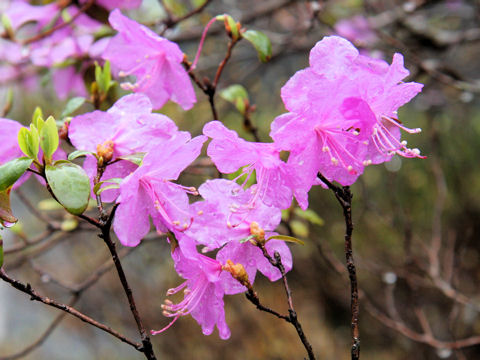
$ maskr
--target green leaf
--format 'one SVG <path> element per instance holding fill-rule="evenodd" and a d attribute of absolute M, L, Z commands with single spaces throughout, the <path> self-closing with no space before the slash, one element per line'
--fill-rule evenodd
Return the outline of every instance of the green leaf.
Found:
<path fill-rule="evenodd" d="M 30 126 L 30 131 L 26 128 L 22 127 L 18 134 L 18 140 L 19 146 L 23 153 L 27 156 L 35 160 L 37 160 L 38 153 L 39 149 L 39 139 L 38 132 L 35 126 L 32 123 Z"/>
<path fill-rule="evenodd" d="M 273 235 L 275 236 L 271 236 L 265 241 L 274 240 L 279 240 L 287 242 L 298 243 L 296 244 L 304 245 L 305 243 L 301 240 L 294 237 L 283 235 Z"/>
<path fill-rule="evenodd" d="M 45 172 L 48 183 L 57 200 L 62 204 L 66 210 L 75 215 L 79 215 L 84 212 L 88 205 L 90 190 L 90 182 L 88 177 L 84 170 L 79 166 L 73 163 L 64 161 L 59 161 L 52 165 L 46 165 Z"/>
<path fill-rule="evenodd" d="M 18 158 L 4 164 L 0 168 L 0 191 L 4 191 L 11 187 L 25 172 L 29 168 L 33 161 L 32 159 L 25 157 L 21 157 L 23 158 Z"/>
<path fill-rule="evenodd" d="M 113 83 L 111 79 L 111 71 L 110 62 L 107 60 L 104 65 L 103 70 L 103 80 L 102 78 L 103 86 L 102 84 L 105 93 L 109 93 L 108 92 Z"/>
<path fill-rule="evenodd" d="M 304 238 L 308 238 L 309 234 L 309 230 L 308 226 L 305 222 L 297 220 L 293 220 L 291 221 L 290 222 L 290 228 L 291 226 L 293 232 L 296 236 Z"/>
<path fill-rule="evenodd" d="M 267 62 L 271 59 L 272 55 L 272 48 L 271 43 L 268 37 L 263 33 L 259 31 L 251 30 L 247 30 L 241 35 L 254 46 L 261 62 Z"/>
<path fill-rule="evenodd" d="M 242 85 L 236 84 L 228 87 L 220 92 L 220 96 L 227 101 L 231 102 L 237 109 L 241 114 L 245 113 L 246 106 L 249 102 L 248 94 L 245 88 Z"/>
<path fill-rule="evenodd" d="M 257 237 L 255 236 L 257 235 L 249 235 L 249 236 L 240 240 L 239 242 L 242 243 L 248 242 L 250 240 Z"/>
<path fill-rule="evenodd" d="M 40 132 L 40 145 L 43 150 L 45 159 L 48 163 L 51 162 L 52 156 L 58 148 L 59 144 L 59 137 L 55 119 L 51 116 L 49 116 L 46 121 Z"/>
<path fill-rule="evenodd" d="M 102 85 L 103 74 L 101 66 L 96 62 L 95 63 L 95 80 L 101 91 L 102 89 L 101 87 Z"/>
<path fill-rule="evenodd" d="M 63 221 L 62 222 L 60 226 L 62 231 L 63 231 L 67 232 L 75 230 L 78 226 L 79 223 L 78 220 L 70 215 L 71 216 L 67 218 Z"/>
<path fill-rule="evenodd" d="M 324 224 L 324 220 L 314 211 L 310 209 L 305 210 L 305 211 L 299 208 L 295 208 L 294 210 L 294 214 L 299 217 L 304 219 L 315 225 L 323 226 Z"/>
<path fill-rule="evenodd" d="M 120 159 L 122 159 L 133 163 L 139 166 L 141 165 L 144 157 L 146 153 L 144 152 L 138 152 L 136 153 L 135 153 L 118 157 Z"/>
<path fill-rule="evenodd" d="M 1 23 L 5 30 L 7 30 L 7 32 L 11 32 L 13 31 L 12 27 L 11 22 L 8 16 L 4 13 L 1 17 Z"/>
<path fill-rule="evenodd" d="M 63 209 L 62 205 L 60 205 L 57 201 L 52 198 L 48 198 L 40 201 L 39 202 L 37 206 L 39 210 L 44 211 L 54 211 Z"/>
<path fill-rule="evenodd" d="M 90 154 L 94 155 L 94 153 L 89 151 L 79 150 L 75 150 L 77 151 L 74 151 L 68 155 L 68 160 L 71 161 L 77 158 Z"/>
<path fill-rule="evenodd" d="M 40 107 L 37 106 L 34 111 L 33 115 L 32 116 L 32 122 L 31 122 L 37 129 L 40 132 L 45 122 L 44 123 L 43 117 L 43 113 Z"/>
<path fill-rule="evenodd" d="M 87 98 L 81 97 L 74 97 L 68 101 L 63 111 L 60 116 L 62 119 L 68 116 L 74 112 L 78 109 L 85 103 L 86 99 Z"/>
<path fill-rule="evenodd" d="M 228 34 L 231 34 L 231 38 L 235 40 L 239 38 L 239 32 L 237 27 L 237 23 L 235 21 L 231 16 L 227 14 L 222 14 L 224 15 L 220 15 L 216 16 L 216 20 L 219 21 L 223 21 L 225 26 L 225 28 Z"/>
<path fill-rule="evenodd" d="M 17 222 L 17 220 L 13 215 L 10 205 L 10 196 L 11 188 L 2 191 L 0 191 L 0 225 L 7 227 L 8 224 L 12 224 Z"/>
<path fill-rule="evenodd" d="M 100 195 L 103 192 L 107 190 L 113 189 L 117 189 L 121 186 L 117 184 L 111 184 L 113 185 L 108 185 L 99 189 L 96 194 L 96 195 Z"/>
<path fill-rule="evenodd" d="M 110 179 L 98 182 L 94 187 L 93 189 L 93 193 L 97 195 L 98 195 L 105 190 L 117 188 L 119 188 L 119 186 L 123 179 L 121 178 L 112 178 Z M 102 185 L 106 183 L 113 183 L 113 185 L 109 185 L 104 188 L 101 188 Z"/>

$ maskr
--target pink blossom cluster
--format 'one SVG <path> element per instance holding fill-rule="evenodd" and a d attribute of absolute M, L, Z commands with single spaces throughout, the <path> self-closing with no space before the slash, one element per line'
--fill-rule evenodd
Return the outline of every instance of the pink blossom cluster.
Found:
<path fill-rule="evenodd" d="M 27 1 L 20 0 L 11 2 L 2 15 L 11 24 L 2 30 L 4 35 L 0 40 L 0 85 L 19 79 L 32 88 L 40 82 L 37 76 L 40 69 L 48 69 L 51 75 L 55 91 L 59 98 L 64 99 L 70 95 L 87 96 L 84 79 L 85 73 L 95 60 L 110 60 L 119 77 L 134 76 L 137 81 L 133 85 L 127 82 L 121 85 L 126 89 L 147 94 L 150 98 L 155 109 L 162 107 L 170 99 L 186 109 L 190 109 L 197 100 L 188 76 L 181 65 L 184 56 L 178 45 L 163 38 L 121 14 L 118 8 L 132 9 L 140 6 L 142 0 L 97 0 L 94 4 L 108 10 L 116 9 L 110 14 L 109 23 L 119 33 L 112 37 L 102 37 L 103 24 L 87 15 L 83 8 L 75 5 L 70 5 L 64 8 L 57 2 L 46 5 L 32 5 Z M 83 0 L 80 5 L 86 7 L 90 2 Z M 59 28 L 50 33 L 49 29 Z"/>
<path fill-rule="evenodd" d="M 183 291 L 184 299 L 176 304 L 167 299 L 163 305 L 164 314 L 173 320 L 161 332 L 182 316 L 191 314 L 201 326 L 204 334 L 209 335 L 217 326 L 221 339 L 231 336 L 225 318 L 223 296 L 245 292 L 246 288 L 226 270 L 229 261 L 242 265 L 248 275 L 248 282 L 253 283 L 258 271 L 274 282 L 281 277 L 279 270 L 271 265 L 254 239 L 261 240 L 270 257 L 278 253 L 287 272 L 292 268 L 292 255 L 284 241 L 270 239 L 281 220 L 281 210 L 290 207 L 294 197 L 302 209 L 308 208 L 308 193 L 313 185 L 322 184 L 318 177 L 319 171 L 326 179 L 345 185 L 353 184 L 366 166 L 389 161 L 394 154 L 406 157 L 421 157 L 418 149 L 410 149 L 401 138 L 401 130 L 414 134 L 421 130 L 407 128 L 397 118 L 397 109 L 421 91 L 422 84 L 401 82 L 409 74 L 403 65 L 403 57 L 396 53 L 391 64 L 364 56 L 348 41 L 336 36 L 326 37 L 315 45 L 310 54 L 310 66 L 297 72 L 282 88 L 281 95 L 288 112 L 277 117 L 271 124 L 272 143 L 248 142 L 216 120 L 206 124 L 201 135 L 192 138 L 190 133 L 179 130 L 174 121 L 164 115 L 152 112 L 170 99 L 187 109 L 193 106 L 196 99 L 187 74 L 181 65 L 183 55 L 178 46 L 114 10 L 109 21 L 118 32 L 101 53 L 101 57 L 109 59 L 122 76 L 135 76 L 135 83 L 125 83 L 124 87 L 136 93 L 122 97 L 107 111 L 98 110 L 74 117 L 68 126 L 68 139 L 76 149 L 90 152 L 82 166 L 93 181 L 121 178 L 120 188 L 107 190 L 100 195 L 103 201 L 118 203 L 113 228 L 120 242 L 126 246 L 136 246 L 149 233 L 152 223 L 158 233 L 166 234 L 172 246 L 172 257 L 176 270 L 185 280 L 181 285 L 167 292 L 168 296 Z M 206 180 L 198 189 L 179 183 L 182 172 L 200 156 L 204 143 L 209 139 L 207 154 L 222 174 L 239 173 L 235 180 L 218 179 Z M 18 146 L 8 138 L 0 140 L 0 163 L 19 156 Z M 0 119 L 0 125 L 18 133 L 20 125 L 8 119 Z M 34 18 L 39 27 L 43 20 L 49 7 L 44 7 L 44 12 Z M 56 61 L 46 54 L 41 60 L 51 65 Z M 60 42 L 52 43 L 51 49 L 64 46 L 65 37 Z M 287 161 L 280 152 L 289 152 Z M 141 162 L 130 161 L 134 154 Z M 106 161 L 100 165 L 97 159 L 101 157 Z M 77 30 L 65 27 L 66 33 Z M 101 174 L 97 173 L 102 166 L 106 167 Z"/>

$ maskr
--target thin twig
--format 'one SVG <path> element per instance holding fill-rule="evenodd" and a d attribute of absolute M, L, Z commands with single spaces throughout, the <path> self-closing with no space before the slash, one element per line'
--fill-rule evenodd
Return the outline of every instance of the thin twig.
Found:
<path fill-rule="evenodd" d="M 78 11 L 77 13 L 72 16 L 69 20 L 55 26 L 45 31 L 34 36 L 23 41 L 22 42 L 23 45 L 27 45 L 40 40 L 65 27 L 74 22 L 78 17 L 89 9 L 95 2 L 95 0 L 88 0 Z"/>
<path fill-rule="evenodd" d="M 321 181 L 323 182 L 333 191 L 343 210 L 345 222 L 345 251 L 346 263 L 350 281 L 351 297 L 351 334 L 352 338 L 351 357 L 352 360 L 358 360 L 360 356 L 360 343 L 359 320 L 358 283 L 357 285 L 356 268 L 354 262 L 352 244 L 352 240 L 353 226 L 351 205 L 352 203 L 352 195 L 348 186 L 343 187 L 339 187 L 333 184 L 320 173 L 318 175 Z"/>
<path fill-rule="evenodd" d="M 187 13 L 184 15 L 179 17 L 175 17 L 170 9 L 166 5 L 164 0 L 160 0 L 161 3 L 168 17 L 163 21 L 164 27 L 159 35 L 163 36 L 168 29 L 173 27 L 180 23 L 201 12 L 207 7 L 212 0 L 206 0 L 203 4 Z"/>
<path fill-rule="evenodd" d="M 125 293 L 127 297 L 130 309 L 137 325 L 138 330 L 141 336 L 143 346 L 141 350 L 149 360 L 156 360 L 151 342 L 148 334 L 144 326 L 136 306 L 132 291 L 128 282 L 117 252 L 115 244 L 112 240 L 110 235 L 110 231 L 112 223 L 117 206 L 114 206 L 106 222 L 101 227 L 101 233 L 99 236 L 103 239 L 111 254 L 116 269 Z"/>
<path fill-rule="evenodd" d="M 61 312 L 52 322 L 48 327 L 37 340 L 20 351 L 14 354 L 2 357 L 0 355 L 0 360 L 12 360 L 19 359 L 24 357 L 42 345 L 59 325 L 64 318 L 68 312 Z M 67 306 L 73 307 L 80 297 L 78 295 L 74 295 L 72 299 Z"/>
<path fill-rule="evenodd" d="M 306 337 L 306 336 L 299 321 L 295 310 L 294 310 L 292 294 L 287 280 L 285 269 L 282 262 L 280 254 L 277 252 L 274 253 L 274 258 L 272 258 L 265 247 L 265 245 L 261 243 L 257 243 L 257 245 L 261 250 L 265 258 L 269 261 L 271 265 L 275 267 L 280 271 L 282 278 L 287 297 L 288 305 L 288 309 L 289 313 L 288 320 L 295 328 L 299 337 L 303 344 L 308 354 L 310 360 L 315 360 L 315 356 L 311 345 Z"/>
<path fill-rule="evenodd" d="M 30 299 L 33 301 L 38 301 L 47 305 L 51 306 L 68 313 L 91 325 L 92 325 L 110 334 L 124 342 L 132 346 L 141 352 L 142 345 L 128 338 L 107 326 L 91 318 L 72 307 L 55 301 L 47 297 L 43 297 L 36 292 L 31 286 L 30 284 L 25 284 L 10 277 L 6 273 L 2 267 L 0 270 L 0 278 L 8 283 L 13 287 L 20 291 L 30 295 Z"/>

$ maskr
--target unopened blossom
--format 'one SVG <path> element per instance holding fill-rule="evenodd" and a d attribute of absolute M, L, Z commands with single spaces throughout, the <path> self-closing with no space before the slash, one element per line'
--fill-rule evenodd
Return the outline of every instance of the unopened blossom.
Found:
<path fill-rule="evenodd" d="M 122 15 L 117 8 L 110 14 L 109 19 L 111 26 L 119 33 L 112 38 L 104 53 L 103 58 L 110 61 L 114 67 L 121 70 L 118 74 L 122 76 L 136 76 L 136 82 L 132 84 L 127 82 L 122 84 L 123 88 L 145 94 L 151 99 L 154 109 L 162 107 L 168 100 L 172 100 L 186 110 L 191 108 L 196 101 L 194 90 L 188 75 L 182 64 L 184 55 L 177 44 L 159 36 L 146 27 Z"/>
<path fill-rule="evenodd" d="M 158 231 L 163 232 L 169 231 L 181 232 L 189 228 L 193 220 L 189 207 L 188 193 L 196 194 L 196 190 L 190 187 L 186 187 L 173 182 L 188 165 L 198 157 L 206 137 L 200 136 L 190 139 L 190 133 L 180 132 L 169 140 L 162 143 L 158 149 L 148 152 L 143 161 L 141 166 L 123 180 L 120 186 L 120 195 L 117 202 L 121 203 L 117 209 L 113 227 L 121 243 L 127 246 L 136 246 L 148 232 L 150 228 L 149 215 L 152 219 L 154 224 Z"/>
<path fill-rule="evenodd" d="M 190 315 L 201 325 L 203 334 L 210 335 L 216 326 L 218 329 L 220 338 L 227 339 L 230 337 L 230 330 L 226 324 L 223 299 L 226 285 L 220 275 L 224 273 L 220 262 L 198 253 L 193 239 L 183 235 L 179 239 L 179 246 L 173 251 L 172 255 L 175 265 L 176 270 L 185 280 L 182 284 L 167 291 L 167 296 L 171 296 L 183 290 L 184 294 L 183 300 L 176 304 L 167 299 L 162 306 L 164 315 L 174 319 L 166 327 L 160 330 L 151 332 L 153 336 L 166 330 L 181 316 Z M 231 277 L 227 272 L 226 275 Z"/>
<path fill-rule="evenodd" d="M 99 110 L 74 117 L 70 122 L 68 135 L 71 142 L 77 149 L 97 153 L 100 149 L 105 157 L 105 150 L 110 148 L 109 160 L 113 161 L 119 157 L 136 153 L 147 152 L 160 146 L 178 132 L 177 128 L 174 122 L 166 116 L 160 114 L 152 113 L 152 106 L 147 96 L 140 94 L 133 94 L 121 97 L 108 111 L 104 112 Z M 122 178 L 128 175 L 137 168 L 137 165 L 125 160 L 120 160 L 108 166 L 101 179 Z M 88 156 L 83 165 L 92 180 L 96 174 L 97 162 L 93 156 Z M 113 201 L 118 194 L 118 190 L 107 190 L 102 195 L 104 201 Z"/>
<path fill-rule="evenodd" d="M 289 113 L 277 117 L 272 124 L 271 135 L 279 149 L 292 151 L 288 161 L 291 166 L 304 174 L 304 182 L 314 184 L 316 172 L 320 171 L 327 179 L 336 181 L 343 185 L 351 185 L 361 173 L 366 165 L 389 160 L 394 153 L 408 157 L 420 157 L 417 149 L 406 148 L 406 143 L 400 141 L 400 128 L 413 134 L 420 129 L 408 129 L 396 119 L 396 110 L 417 94 L 422 88 L 422 84 L 401 82 L 409 73 L 403 66 L 403 57 L 396 53 L 391 65 L 381 60 L 373 59 L 359 54 L 357 49 L 345 39 L 336 36 L 326 37 L 313 48 L 310 54 L 310 67 L 296 73 L 282 89 L 282 98 Z"/>
<path fill-rule="evenodd" d="M 232 173 L 243 167 L 239 178 L 245 177 L 245 184 L 255 171 L 256 180 L 255 193 L 249 203 L 253 205 L 258 200 L 262 201 L 267 205 L 285 209 L 291 205 L 293 189 L 302 207 L 306 208 L 307 204 L 303 201 L 306 197 L 307 190 L 295 186 L 293 177 L 297 174 L 290 174 L 285 163 L 279 157 L 280 152 L 273 143 L 258 143 L 248 142 L 238 137 L 237 132 L 227 129 L 220 121 L 211 121 L 204 126 L 203 133 L 213 139 L 207 149 L 207 154 L 213 161 L 221 173 Z"/>

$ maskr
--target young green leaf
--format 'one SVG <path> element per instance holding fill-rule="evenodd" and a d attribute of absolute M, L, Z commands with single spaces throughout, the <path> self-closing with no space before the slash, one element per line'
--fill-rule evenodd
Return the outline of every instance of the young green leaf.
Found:
<path fill-rule="evenodd" d="M 251 30 L 247 30 L 241 35 L 254 46 L 261 62 L 267 62 L 271 59 L 272 55 L 272 48 L 271 43 L 268 37 L 263 33 L 259 31 Z"/>
<path fill-rule="evenodd" d="M 274 240 L 279 240 L 283 241 L 296 243 L 302 245 L 306 244 L 301 240 L 294 237 L 283 235 L 273 235 L 275 236 L 271 236 L 265 241 Z"/>
<path fill-rule="evenodd" d="M 73 163 L 66 161 L 58 161 L 53 165 L 47 165 L 45 170 L 46 178 L 51 189 L 56 198 L 66 210 L 75 215 L 79 215 L 84 212 L 88 205 L 90 193 L 90 182 L 88 177 L 84 170 L 79 166 Z"/>
<path fill-rule="evenodd" d="M 220 92 L 220 96 L 227 101 L 231 102 L 237 109 L 241 114 L 245 113 L 246 106 L 249 101 L 248 94 L 245 88 L 242 85 L 236 84 L 228 87 Z"/>
<path fill-rule="evenodd" d="M 34 160 L 38 160 L 37 159 L 39 148 L 39 143 L 38 132 L 35 126 L 34 127 L 32 123 L 30 132 L 27 128 L 21 128 L 18 134 L 18 140 L 19 146 L 23 153 L 27 156 Z"/>
<path fill-rule="evenodd" d="M 294 214 L 299 217 L 304 219 L 315 225 L 323 226 L 324 224 L 324 220 L 314 211 L 310 209 L 304 210 L 303 210 L 299 208 L 295 208 L 294 210 Z"/>
<path fill-rule="evenodd" d="M 89 151 L 81 150 L 78 150 L 74 151 L 68 155 L 68 160 L 71 161 L 72 161 L 77 158 L 91 154 L 94 155 L 94 153 Z"/>
<path fill-rule="evenodd" d="M 93 193 L 97 195 L 106 190 L 111 189 L 119 188 L 120 184 L 123 179 L 121 178 L 112 178 L 107 180 L 101 181 L 96 184 L 93 189 Z M 113 183 L 112 185 L 108 185 L 103 188 L 101 188 L 101 186 L 106 183 Z"/>
<path fill-rule="evenodd" d="M 32 122 L 31 122 L 37 129 L 40 132 L 44 124 L 43 115 L 43 113 L 40 107 L 37 106 L 34 111 L 33 115 L 32 116 Z"/>
<path fill-rule="evenodd" d="M 74 97 L 68 101 L 63 111 L 60 116 L 62 119 L 70 115 L 78 109 L 85 103 L 86 99 L 83 97 Z"/>
<path fill-rule="evenodd" d="M 21 157 L 23 158 L 18 158 L 10 161 L 0 166 L 0 191 L 4 191 L 11 187 L 25 172 L 29 168 L 32 163 L 32 159 L 25 157 Z"/>
<path fill-rule="evenodd" d="M 137 152 L 139 153 L 135 153 L 118 157 L 120 159 L 122 159 L 133 163 L 139 166 L 141 165 L 144 157 L 146 153 L 142 152 Z"/>
<path fill-rule="evenodd" d="M 43 150 L 45 159 L 49 164 L 52 160 L 52 156 L 57 149 L 59 145 L 59 137 L 55 119 L 51 116 L 49 116 L 46 121 L 40 132 L 40 145 Z"/>

